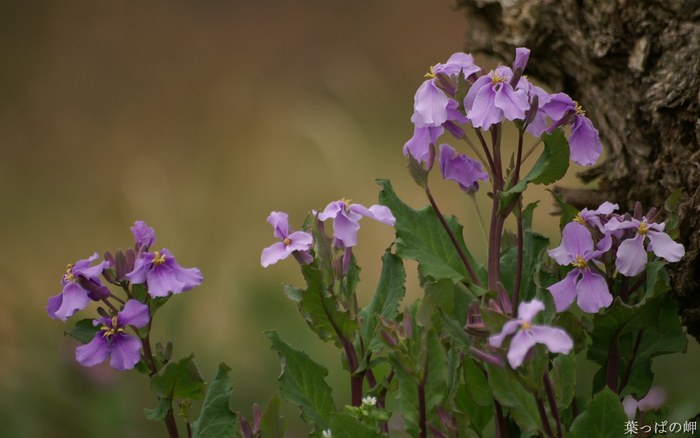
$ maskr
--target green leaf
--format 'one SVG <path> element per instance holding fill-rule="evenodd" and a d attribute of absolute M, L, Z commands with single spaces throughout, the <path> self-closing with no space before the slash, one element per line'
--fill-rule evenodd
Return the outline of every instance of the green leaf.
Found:
<path fill-rule="evenodd" d="M 467 271 L 449 237 L 432 208 L 428 207 L 418 210 L 414 210 L 402 202 L 394 192 L 390 182 L 386 180 L 376 180 L 382 188 L 379 197 L 380 203 L 388 207 L 396 218 L 397 254 L 404 258 L 418 261 L 421 274 L 434 280 L 449 279 L 456 283 L 464 279 L 471 281 Z M 484 267 L 477 263 L 464 244 L 462 236 L 462 227 L 454 217 L 447 217 L 446 221 L 458 241 L 460 247 L 482 283 L 486 282 L 486 275 Z"/>
<path fill-rule="evenodd" d="M 573 206 L 564 201 L 563 197 L 557 193 L 552 190 L 548 190 L 554 198 L 560 210 L 560 229 L 562 231 L 566 224 L 567 224 L 575 219 L 579 212 L 579 210 Z"/>
<path fill-rule="evenodd" d="M 509 407 L 513 418 L 520 428 L 522 432 L 529 432 L 541 430 L 539 414 L 534 396 L 529 392 L 509 374 L 509 371 L 503 368 L 486 365 L 488 372 L 488 379 L 494 398 L 500 402 L 503 406 Z"/>
<path fill-rule="evenodd" d="M 86 344 L 92 341 L 96 333 L 100 331 L 99 327 L 95 327 L 93 324 L 93 319 L 83 319 L 76 322 L 74 327 L 64 332 L 64 335 L 70 336 L 77 340 L 82 344 Z"/>
<path fill-rule="evenodd" d="M 362 337 L 369 351 L 376 352 L 382 348 L 382 342 L 376 330 L 378 316 L 391 321 L 396 320 L 399 305 L 405 294 L 405 280 L 406 276 L 403 262 L 401 258 L 387 251 L 382 258 L 382 269 L 378 285 L 374 295 L 371 301 L 361 312 L 361 318 L 363 322 L 362 331 Z"/>
<path fill-rule="evenodd" d="M 331 389 L 325 381 L 325 377 L 328 373 L 327 369 L 313 361 L 305 352 L 295 349 L 280 339 L 277 333 L 273 331 L 265 332 L 272 345 L 272 349 L 278 353 L 280 357 L 282 371 L 278 379 L 281 396 L 288 401 L 299 406 L 301 410 L 301 416 L 307 423 L 311 423 L 322 429 L 327 429 L 331 414 L 336 410 L 331 393 Z"/>
<path fill-rule="evenodd" d="M 603 438 L 618 438 L 624 436 L 624 427 L 627 419 L 618 396 L 607 388 L 605 388 L 595 396 L 589 405 L 587 410 L 578 416 L 574 421 L 571 427 L 571 430 L 567 437 L 572 438 L 586 438 L 590 437 Z"/>
<path fill-rule="evenodd" d="M 221 362 L 213 382 L 210 384 L 203 402 L 199 418 L 192 423 L 192 438 L 219 438 L 232 437 L 237 433 L 238 427 L 238 419 L 235 413 L 230 410 L 229 405 L 229 400 L 231 395 L 232 389 L 229 379 L 230 368 L 225 364 Z"/>
<path fill-rule="evenodd" d="M 576 383 L 576 377 L 575 356 L 572 354 L 559 355 L 554 359 L 552 369 L 550 373 L 558 406 L 563 409 L 570 405 L 575 395 Z"/>
<path fill-rule="evenodd" d="M 260 429 L 261 437 L 270 438 L 283 438 L 284 434 L 284 420 L 280 415 L 280 407 L 281 403 L 277 394 L 274 394 L 268 403 L 266 408 L 261 416 L 260 423 Z"/>
<path fill-rule="evenodd" d="M 404 420 L 406 430 L 410 436 L 418 436 L 419 426 L 418 397 L 418 383 L 415 376 L 403 369 L 400 363 L 398 365 L 394 360 L 391 365 L 394 365 L 395 379 L 398 385 L 397 391 L 398 409 Z"/>
<path fill-rule="evenodd" d="M 334 413 L 331 419 L 330 428 L 333 438 L 378 438 L 383 436 L 373 428 L 361 422 L 347 413 Z"/>
<path fill-rule="evenodd" d="M 537 288 L 534 278 L 539 272 L 537 268 L 541 260 L 542 253 L 546 251 L 549 245 L 549 239 L 542 235 L 526 229 L 523 234 L 523 256 L 521 274 L 522 272 L 520 291 L 519 295 L 520 301 L 528 301 L 534 299 Z M 514 291 L 515 275 L 517 267 L 517 247 L 510 247 L 505 251 L 501 257 L 501 280 L 506 291 Z"/>
<path fill-rule="evenodd" d="M 493 398 L 491 393 L 486 376 L 483 370 L 477 365 L 475 361 L 469 358 L 465 358 L 463 365 L 464 369 L 464 379 L 467 386 L 467 392 L 478 406 L 492 406 L 493 402 Z"/>
<path fill-rule="evenodd" d="M 427 343 L 428 363 L 427 378 L 425 386 L 425 390 L 426 412 L 433 412 L 435 407 L 442 402 L 445 396 L 447 389 L 448 368 L 447 367 L 447 356 L 436 332 L 432 330 L 427 333 Z"/>
<path fill-rule="evenodd" d="M 144 408 L 144 412 L 145 416 L 148 420 L 156 421 L 160 421 L 164 419 L 171 408 L 171 400 L 165 397 L 159 397 L 159 402 L 158 406 L 154 409 Z"/>
<path fill-rule="evenodd" d="M 171 400 L 180 399 L 188 399 L 197 400 L 201 399 L 204 393 L 205 384 L 200 373 L 193 360 L 193 355 L 176 362 L 170 362 L 156 374 L 151 379 L 150 386 L 153 392 L 160 397 L 170 398 Z"/>

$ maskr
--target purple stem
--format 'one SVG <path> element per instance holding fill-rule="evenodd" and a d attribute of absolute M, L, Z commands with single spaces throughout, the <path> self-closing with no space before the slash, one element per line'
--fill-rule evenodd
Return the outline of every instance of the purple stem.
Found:
<path fill-rule="evenodd" d="M 541 419 L 544 429 L 545 433 L 548 437 L 553 438 L 554 436 L 553 432 L 549 423 L 547 416 L 542 399 L 538 396 L 535 397 L 539 415 Z"/>
<path fill-rule="evenodd" d="M 522 202 L 519 198 L 517 202 L 517 208 L 518 212 L 516 217 L 517 229 L 517 256 L 516 269 L 514 283 L 514 288 L 512 298 L 512 303 L 511 308 L 516 309 L 517 307 L 521 285 L 522 277 L 524 244 L 522 212 Z"/>
<path fill-rule="evenodd" d="M 616 332 L 611 341 L 608 352 L 608 359 L 606 371 L 606 384 L 613 392 L 618 393 L 617 386 L 617 373 L 619 362 L 619 354 L 617 346 L 617 334 Z"/>
<path fill-rule="evenodd" d="M 628 382 L 629 378 L 631 374 L 633 364 L 639 349 L 644 332 L 644 328 L 638 332 L 633 349 L 632 355 L 626 368 L 624 376 L 620 385 L 620 391 L 622 391 L 625 387 Z"/>
<path fill-rule="evenodd" d="M 554 419 L 556 423 L 557 431 L 557 437 L 562 437 L 562 427 L 555 396 L 553 388 L 552 383 L 547 372 L 545 372 L 543 377 L 543 381 L 549 404 L 550 410 Z"/>
<path fill-rule="evenodd" d="M 500 403 L 494 399 L 495 412 L 496 416 L 495 427 L 495 432 L 496 438 L 508 438 L 508 432 L 506 426 L 504 417 Z"/>

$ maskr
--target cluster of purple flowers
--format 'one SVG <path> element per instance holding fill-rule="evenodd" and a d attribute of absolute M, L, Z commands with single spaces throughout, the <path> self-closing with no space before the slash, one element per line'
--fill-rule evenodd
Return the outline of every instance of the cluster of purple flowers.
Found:
<path fill-rule="evenodd" d="M 141 341 L 138 337 L 125 333 L 127 325 L 138 329 L 146 326 L 150 322 L 148 299 L 162 298 L 189 290 L 201 284 L 203 278 L 199 269 L 181 267 L 167 249 L 149 252 L 149 248 L 155 242 L 155 231 L 143 221 L 137 221 L 131 229 L 135 242 L 134 248 L 113 255 L 107 251 L 102 262 L 92 265 L 98 258 L 97 254 L 68 266 L 61 280 L 62 290 L 58 295 L 49 298 L 46 308 L 49 317 L 65 321 L 88 306 L 91 300 L 104 303 L 112 313 L 111 317 L 104 316 L 93 321 L 93 325 L 100 328 L 91 342 L 76 349 L 76 359 L 83 366 L 94 366 L 111 356 L 110 365 L 117 370 L 132 369 L 141 358 Z M 117 286 L 128 292 L 127 301 L 122 300 L 112 294 L 102 281 L 100 275 L 107 283 Z M 136 300 L 129 285 L 144 285 L 148 296 L 145 303 Z M 121 311 L 116 308 L 114 302 L 123 303 Z"/>
<path fill-rule="evenodd" d="M 325 221 L 333 218 L 333 239 L 335 248 L 348 250 L 358 244 L 359 221 L 363 216 L 391 226 L 395 225 L 395 219 L 388 207 L 379 205 L 373 205 L 368 208 L 360 204 L 353 203 L 347 199 L 343 199 L 329 203 L 323 212 L 314 212 L 314 216 L 320 221 Z M 311 250 L 313 246 L 313 238 L 310 233 L 303 231 L 290 232 L 287 213 L 274 211 L 268 216 L 267 220 L 274 229 L 274 236 L 281 240 L 262 250 L 260 263 L 265 268 L 293 254 L 301 264 L 307 264 L 313 261 Z"/>
<path fill-rule="evenodd" d="M 529 58 L 529 49 L 517 48 L 513 67 L 501 66 L 486 73 L 475 64 L 472 55 L 456 52 L 445 63 L 433 66 L 414 96 L 414 112 L 411 118 L 414 128 L 413 136 L 406 142 L 403 149 L 404 155 L 410 155 L 428 170 L 432 168 L 438 139 L 447 131 L 460 140 L 465 136 L 465 126 L 486 131 L 506 120 L 524 122 L 526 131 L 537 137 L 563 126 L 570 126 L 569 144 L 571 160 L 582 165 L 591 165 L 596 162 L 602 151 L 598 133 L 579 104 L 564 93 L 551 94 L 529 82 L 523 73 Z M 439 148 L 440 167 L 444 178 L 456 180 L 462 189 L 469 192 L 478 188 L 477 181 L 487 179 L 479 161 L 458 153 L 444 143 Z M 466 94 L 458 87 L 469 86 Z"/>

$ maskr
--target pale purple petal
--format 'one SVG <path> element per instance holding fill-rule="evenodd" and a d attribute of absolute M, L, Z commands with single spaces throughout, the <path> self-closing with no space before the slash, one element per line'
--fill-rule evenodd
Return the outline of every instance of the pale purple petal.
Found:
<path fill-rule="evenodd" d="M 607 283 L 604 278 L 600 275 L 588 268 L 582 270 L 583 276 L 576 286 L 577 299 L 577 303 L 580 309 L 587 313 L 596 313 L 602 308 L 607 308 L 612 302 L 613 298 L 609 291 Z"/>
<path fill-rule="evenodd" d="M 571 264 L 575 259 L 569 253 L 563 243 L 561 245 L 555 248 L 548 251 L 548 255 L 557 262 L 560 266 L 567 266 Z"/>
<path fill-rule="evenodd" d="M 527 95 L 523 90 L 514 91 L 509 84 L 502 84 L 495 94 L 494 102 L 495 106 L 501 109 L 505 117 L 509 120 L 524 119 L 526 110 L 528 110 L 530 106 Z"/>
<path fill-rule="evenodd" d="M 468 91 L 464 99 L 464 107 L 466 112 L 469 112 L 472 108 L 477 94 L 482 88 L 486 87 L 491 88 L 492 84 L 492 78 L 487 75 L 483 75 L 477 79 Z"/>
<path fill-rule="evenodd" d="M 491 125 L 499 123 L 502 121 L 504 116 L 502 110 L 495 105 L 495 100 L 496 94 L 494 91 L 492 86 L 482 87 L 476 95 L 473 105 L 467 115 L 473 126 L 487 131 Z"/>
<path fill-rule="evenodd" d="M 573 341 L 569 335 L 562 329 L 554 327 L 537 325 L 533 325 L 530 330 L 537 343 L 544 344 L 550 352 L 568 354 L 573 347 Z"/>
<path fill-rule="evenodd" d="M 50 298 L 46 308 L 48 315 L 52 318 L 65 321 L 72 316 L 78 311 L 83 309 L 88 306 L 89 300 L 88 293 L 81 287 L 77 284 L 69 281 L 64 287 L 62 291 L 59 295 Z"/>
<path fill-rule="evenodd" d="M 266 268 L 267 267 L 278 262 L 279 261 L 287 258 L 292 252 L 287 251 L 287 248 L 285 244 L 281 242 L 277 242 L 266 248 L 262 250 L 261 258 L 260 261 L 262 266 Z"/>
<path fill-rule="evenodd" d="M 442 125 L 447 119 L 447 114 L 448 98 L 434 83 L 432 78 L 423 82 L 415 94 L 414 103 L 414 113 L 411 120 L 416 127 L 422 127 L 431 126 L 433 127 Z"/>
<path fill-rule="evenodd" d="M 662 387 L 656 386 L 650 389 L 646 396 L 639 400 L 638 407 L 641 412 L 647 412 L 656 409 L 660 407 L 665 403 L 667 396 L 666 391 Z"/>
<path fill-rule="evenodd" d="M 360 227 L 359 223 L 346 215 L 344 211 L 342 211 L 334 218 L 334 237 L 340 241 L 346 247 L 352 247 L 358 244 L 357 234 Z"/>
<path fill-rule="evenodd" d="M 557 312 L 561 312 L 569 308 L 576 297 L 576 280 L 578 279 L 581 269 L 575 268 L 562 280 L 548 287 L 548 289 L 552 294 Z"/>
<path fill-rule="evenodd" d="M 122 371 L 134 368 L 141 358 L 141 341 L 134 336 L 121 333 L 117 333 L 112 336 L 110 367 Z"/>
<path fill-rule="evenodd" d="M 529 59 L 530 49 L 524 47 L 520 47 L 515 49 L 515 58 L 512 69 L 514 71 L 520 68 L 522 73 L 525 68 Z"/>
<path fill-rule="evenodd" d="M 134 269 L 130 272 L 126 274 L 126 278 L 133 284 L 142 284 L 146 282 L 146 277 L 154 258 L 154 254 L 150 253 L 144 253 L 141 257 L 136 259 L 134 265 Z"/>
<path fill-rule="evenodd" d="M 168 292 L 179 293 L 189 290 L 200 284 L 203 278 L 198 268 L 182 268 L 165 248 L 160 253 L 165 255 L 165 262 L 159 265 L 154 265 L 147 275 L 148 292 L 151 297 L 160 297 L 167 296 Z"/>
<path fill-rule="evenodd" d="M 442 174 L 444 179 L 457 181 L 461 189 L 469 193 L 472 193 L 479 189 L 478 180 L 488 180 L 488 175 L 484 172 L 480 163 L 463 154 L 459 154 L 447 144 L 441 144 L 439 151 L 439 161 Z"/>
<path fill-rule="evenodd" d="M 502 344 L 505 338 L 516 332 L 519 327 L 521 326 L 521 322 L 518 320 L 510 320 L 505 323 L 502 328 L 500 333 L 489 337 L 489 343 L 492 347 L 499 348 Z"/>
<path fill-rule="evenodd" d="M 148 226 L 145 222 L 140 220 L 134 222 L 134 226 L 130 227 L 130 229 L 132 232 L 137 248 L 142 248 L 147 251 L 150 246 L 154 243 L 155 239 L 155 232 L 153 228 Z"/>
<path fill-rule="evenodd" d="M 414 136 L 406 142 L 403 148 L 403 153 L 407 158 L 409 154 L 419 162 L 426 163 L 426 169 L 430 170 L 433 165 L 434 154 L 431 151 L 430 145 L 434 145 L 439 137 L 444 133 L 444 129 L 441 125 L 440 127 L 424 127 L 422 128 L 414 127 Z"/>
<path fill-rule="evenodd" d="M 619 208 L 618 204 L 614 204 L 608 201 L 604 201 L 595 211 L 597 213 L 603 215 L 607 215 L 611 214 Z"/>
<path fill-rule="evenodd" d="M 600 252 L 600 255 L 596 255 L 595 258 L 598 258 L 603 253 L 609 251 L 612 246 L 612 238 L 611 234 L 607 233 L 609 234 L 605 234 L 603 238 L 601 238 L 597 245 L 597 252 Z"/>
<path fill-rule="evenodd" d="M 92 262 L 96 260 L 99 256 L 96 251 L 90 258 L 86 259 L 76 262 L 74 266 L 71 271 L 75 275 L 84 277 L 91 280 L 99 281 L 99 277 L 103 271 L 109 267 L 109 262 L 104 261 L 94 266 L 89 266 Z"/>
<path fill-rule="evenodd" d="M 564 228 L 562 234 L 562 243 L 570 255 L 575 258 L 576 254 L 582 256 L 588 252 L 592 251 L 594 247 L 593 239 L 589 230 L 584 226 L 577 222 L 570 222 Z"/>
<path fill-rule="evenodd" d="M 545 309 L 544 304 L 540 301 L 536 299 L 531 300 L 533 301 L 525 302 L 521 302 L 518 307 L 518 318 L 523 321 L 531 322 L 538 313 Z"/>
<path fill-rule="evenodd" d="M 184 284 L 179 281 L 176 277 L 172 276 L 168 270 L 161 265 L 153 269 L 147 273 L 147 282 L 149 295 L 154 298 L 168 296 L 170 291 L 184 287 Z"/>
<path fill-rule="evenodd" d="M 292 233 L 288 236 L 290 242 L 287 246 L 287 250 L 291 252 L 296 251 L 304 251 L 308 250 L 312 247 L 313 241 L 313 237 L 309 233 L 301 231 L 296 232 Z"/>
<path fill-rule="evenodd" d="M 644 238 L 642 235 L 638 235 L 633 238 L 624 240 L 620 245 L 616 254 L 616 267 L 619 272 L 626 276 L 631 277 L 641 273 L 645 268 L 647 260 L 647 253 L 644 248 L 643 243 Z"/>
<path fill-rule="evenodd" d="M 335 218 L 338 214 L 340 212 L 344 209 L 344 202 L 341 200 L 337 201 L 333 201 L 327 205 L 323 212 L 319 213 L 317 217 L 319 220 L 324 221 L 330 218 Z"/>
<path fill-rule="evenodd" d="M 133 326 L 137 328 L 141 328 L 147 325 L 149 321 L 149 311 L 148 306 L 134 299 L 130 299 L 125 304 L 123 309 L 118 314 L 118 326 L 121 327 L 128 325 Z"/>
<path fill-rule="evenodd" d="M 630 395 L 626 395 L 622 402 L 624 411 L 628 419 L 632 420 L 636 417 L 636 413 L 638 404 L 637 401 Z"/>
<path fill-rule="evenodd" d="M 449 76 L 458 74 L 462 71 L 466 79 L 472 74 L 479 72 L 481 69 L 475 65 L 473 57 L 471 54 L 466 54 L 461 52 L 457 52 L 450 56 L 450 57 L 445 64 L 439 64 L 435 66 L 433 70 L 435 74 L 444 74 Z"/>
<path fill-rule="evenodd" d="M 550 95 L 549 101 L 542 106 L 542 110 L 554 121 L 558 121 L 564 117 L 568 111 L 575 110 L 575 105 L 573 100 L 565 93 L 557 93 Z"/>
<path fill-rule="evenodd" d="M 104 332 L 102 331 L 96 333 L 92 341 L 87 344 L 76 347 L 75 358 L 82 366 L 89 367 L 94 366 L 105 361 L 109 354 L 110 350 L 110 345 L 108 340 L 104 336 Z"/>
<path fill-rule="evenodd" d="M 514 369 L 521 365 L 530 349 L 538 342 L 535 336 L 529 330 L 519 330 L 513 337 L 511 341 L 507 356 L 510 366 Z"/>
<path fill-rule="evenodd" d="M 569 138 L 570 154 L 572 160 L 578 164 L 585 166 L 594 164 L 598 159 L 602 151 L 602 146 L 599 139 L 599 135 L 598 131 L 587 117 L 583 116 L 576 116 Z"/>
<path fill-rule="evenodd" d="M 274 231 L 274 236 L 278 238 L 283 240 L 289 235 L 288 215 L 283 212 L 272 211 L 267 218 L 267 222 L 273 227 Z"/>
<path fill-rule="evenodd" d="M 369 210 L 372 214 L 374 219 L 380 222 L 391 226 L 395 225 L 396 220 L 390 209 L 388 207 L 380 205 L 373 205 L 369 207 Z"/>
<path fill-rule="evenodd" d="M 654 252 L 654 254 L 670 262 L 677 262 L 684 256 L 685 252 L 684 246 L 676 242 L 668 236 L 668 234 L 661 232 L 648 230 L 647 235 L 649 238 L 651 245 L 650 249 Z"/>

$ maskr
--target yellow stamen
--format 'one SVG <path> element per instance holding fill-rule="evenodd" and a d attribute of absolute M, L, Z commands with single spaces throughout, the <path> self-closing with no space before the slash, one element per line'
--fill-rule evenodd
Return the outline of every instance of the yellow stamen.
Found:
<path fill-rule="evenodd" d="M 579 255 L 577 255 L 574 262 L 573 261 L 572 265 L 577 268 L 583 269 L 587 267 L 587 262 Z"/>
<path fill-rule="evenodd" d="M 646 235 L 649 230 L 649 225 L 644 221 L 642 221 L 639 226 L 638 231 L 639 234 L 642 235 Z"/>
<path fill-rule="evenodd" d="M 585 225 L 585 221 L 582 217 L 580 213 L 577 213 L 576 218 L 575 216 L 574 221 L 579 223 L 583 225 Z"/>
<path fill-rule="evenodd" d="M 286 245 L 284 246 L 289 246 L 291 243 L 291 241 L 288 237 L 284 239 L 283 242 Z"/>
<path fill-rule="evenodd" d="M 436 66 L 432 65 L 434 66 L 430 66 L 429 72 L 424 75 L 425 78 L 432 79 L 436 77 L 436 75 L 434 71 L 434 67 Z"/>
<path fill-rule="evenodd" d="M 72 272 L 73 265 L 72 264 L 68 264 L 66 267 L 66 271 L 64 275 L 64 278 L 66 281 L 73 282 L 75 281 L 75 277 L 73 273 Z"/>
<path fill-rule="evenodd" d="M 349 207 L 352 201 L 350 198 L 346 198 L 344 197 L 340 200 L 347 206 L 345 207 Z"/>
<path fill-rule="evenodd" d="M 157 266 L 162 264 L 165 263 L 165 254 L 161 254 L 158 250 L 154 252 L 153 266 Z"/>
<path fill-rule="evenodd" d="M 123 328 L 118 327 L 118 316 L 113 316 L 111 322 L 112 327 L 104 326 L 99 329 L 104 332 L 103 337 L 107 338 L 111 338 L 113 336 L 118 333 L 123 333 L 125 332 Z"/>
<path fill-rule="evenodd" d="M 574 101 L 575 108 L 576 114 L 581 116 L 585 116 L 586 113 L 578 102 Z"/>
<path fill-rule="evenodd" d="M 521 323 L 522 329 L 527 331 L 528 330 L 532 327 L 531 323 L 528 321 L 521 321 Z"/>
<path fill-rule="evenodd" d="M 495 72 L 491 75 L 492 83 L 495 84 L 502 83 L 506 82 L 507 78 L 504 76 L 499 75 L 499 74 Z"/>

